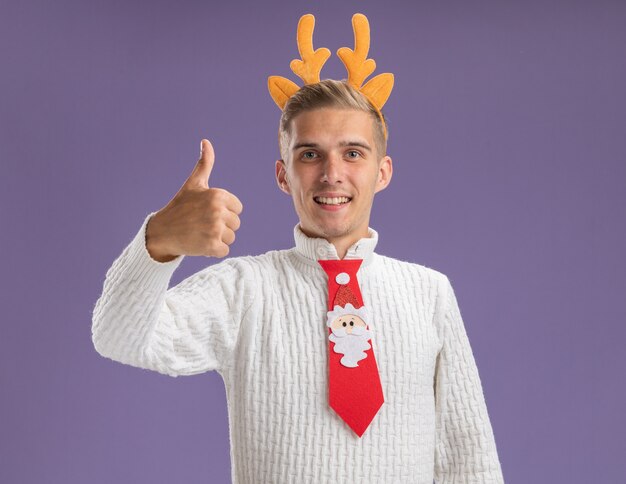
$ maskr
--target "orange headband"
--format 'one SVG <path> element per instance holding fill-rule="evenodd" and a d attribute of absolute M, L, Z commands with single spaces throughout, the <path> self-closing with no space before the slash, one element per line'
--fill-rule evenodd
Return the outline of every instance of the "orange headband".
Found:
<path fill-rule="evenodd" d="M 384 128 L 385 139 L 387 139 L 387 128 L 380 110 L 386 102 L 392 90 L 394 82 L 394 77 L 392 73 L 383 73 L 376 76 L 362 86 L 363 81 L 376 69 L 376 62 L 372 59 L 367 59 L 370 45 L 370 32 L 368 18 L 360 13 L 355 13 L 352 18 L 355 43 L 354 50 L 344 47 L 338 49 L 337 53 L 348 71 L 348 83 L 363 94 L 375 108 Z M 301 59 L 293 59 L 290 64 L 291 70 L 303 80 L 305 85 L 320 82 L 320 70 L 331 54 L 328 48 L 313 49 L 313 34 L 315 19 L 312 14 L 305 14 L 299 20 L 297 30 L 297 44 Z M 283 76 L 268 76 L 268 88 L 271 96 L 280 109 L 283 110 L 289 98 L 300 89 L 298 85 Z"/>

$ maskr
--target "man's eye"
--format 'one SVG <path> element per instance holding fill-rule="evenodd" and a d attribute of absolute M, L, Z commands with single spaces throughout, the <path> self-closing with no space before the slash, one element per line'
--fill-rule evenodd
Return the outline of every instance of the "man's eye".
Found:
<path fill-rule="evenodd" d="M 313 159 L 313 156 L 310 157 L 306 155 L 315 155 L 315 153 L 311 151 L 307 151 L 302 154 L 302 157 L 305 159 Z"/>
<path fill-rule="evenodd" d="M 358 156 L 360 156 L 360 152 L 359 152 L 355 150 L 351 150 L 347 153 L 349 154 L 353 153 L 357 155 Z M 355 156 L 354 156 L 350 156 L 348 157 L 355 158 Z"/>

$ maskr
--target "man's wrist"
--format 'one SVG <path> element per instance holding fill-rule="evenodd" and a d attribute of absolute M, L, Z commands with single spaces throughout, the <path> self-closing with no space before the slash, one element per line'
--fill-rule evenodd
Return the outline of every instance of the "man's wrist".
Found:
<path fill-rule="evenodd" d="M 155 242 L 157 240 L 153 233 L 154 229 L 154 225 L 150 226 L 155 216 L 151 217 L 147 224 L 146 229 L 145 243 L 146 249 L 152 259 L 156 260 L 155 261 L 163 263 L 172 261 L 179 256 L 170 254 L 159 249 Z"/>

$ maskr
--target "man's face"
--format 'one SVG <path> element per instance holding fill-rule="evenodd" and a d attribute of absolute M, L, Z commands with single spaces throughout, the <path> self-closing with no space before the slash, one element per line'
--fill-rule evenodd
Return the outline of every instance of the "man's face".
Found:
<path fill-rule="evenodd" d="M 348 238 L 355 241 L 368 235 L 367 231 L 374 195 L 389 184 L 392 173 L 392 159 L 387 155 L 378 160 L 374 141 L 374 122 L 368 113 L 356 110 L 327 107 L 301 113 L 292 120 L 292 128 L 288 160 L 276 160 L 276 176 L 280 189 L 292 196 L 303 232 L 310 237 L 321 237 L 331 241 L 342 238 Z"/>

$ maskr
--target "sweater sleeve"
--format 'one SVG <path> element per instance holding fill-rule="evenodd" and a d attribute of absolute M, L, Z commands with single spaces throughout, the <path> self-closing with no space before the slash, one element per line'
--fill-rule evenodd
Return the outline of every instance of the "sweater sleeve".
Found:
<path fill-rule="evenodd" d="M 191 375 L 211 370 L 220 371 L 232 356 L 237 341 L 240 324 L 246 310 L 251 305 L 251 286 L 244 264 L 234 258 L 225 260 L 196 273 L 168 290 L 170 278 L 185 256 L 164 263 L 152 259 L 146 247 L 145 231 L 148 221 L 157 212 L 151 212 L 145 219 L 138 233 L 107 271 L 101 296 L 95 304 L 92 321 L 92 341 L 97 352 L 103 356 L 122 363 L 172 376 Z"/>
<path fill-rule="evenodd" d="M 455 294 L 448 278 L 444 275 L 440 321 L 442 336 L 442 347 L 437 357 L 435 373 L 436 438 L 434 475 L 436 484 L 504 484 L 502 472 L 480 378 L 475 360 L 461 315 Z"/>

